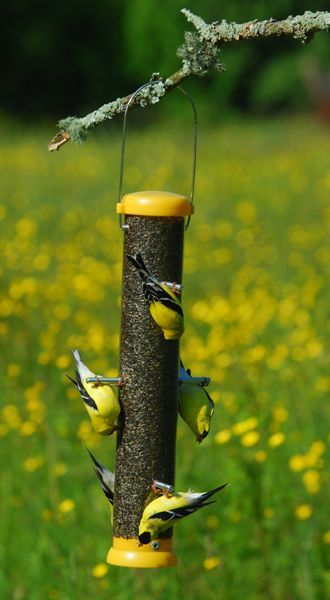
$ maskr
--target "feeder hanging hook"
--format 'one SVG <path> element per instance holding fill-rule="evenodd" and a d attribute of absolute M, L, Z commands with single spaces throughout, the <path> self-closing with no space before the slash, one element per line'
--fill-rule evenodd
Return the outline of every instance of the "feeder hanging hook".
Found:
<path fill-rule="evenodd" d="M 120 204 L 122 200 L 123 178 L 126 140 L 126 131 L 127 115 L 130 105 L 139 93 L 145 88 L 159 83 L 163 84 L 163 80 L 159 79 L 160 80 L 153 80 L 142 85 L 132 94 L 126 106 L 124 114 L 122 136 L 121 158 L 119 180 L 119 196 L 118 200 Z M 190 204 L 193 206 L 195 185 L 196 166 L 197 148 L 197 113 L 196 106 L 192 98 L 181 86 L 177 86 L 177 89 L 181 91 L 187 98 L 191 104 L 193 112 L 193 126 L 194 130 L 193 137 L 193 150 L 192 173 L 190 197 Z M 123 221 L 123 215 L 119 213 L 119 224 L 122 230 L 125 231 L 129 228 Z M 186 221 L 185 229 L 187 230 L 190 222 L 191 214 L 189 214 Z"/>

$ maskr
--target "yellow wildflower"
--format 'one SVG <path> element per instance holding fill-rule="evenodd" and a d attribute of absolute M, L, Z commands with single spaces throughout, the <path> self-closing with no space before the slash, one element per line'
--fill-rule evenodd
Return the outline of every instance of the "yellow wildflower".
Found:
<path fill-rule="evenodd" d="M 215 442 L 218 444 L 223 444 L 229 441 L 232 435 L 230 430 L 229 429 L 225 429 L 220 431 L 215 435 Z"/>
<path fill-rule="evenodd" d="M 257 215 L 255 206 L 249 202 L 245 201 L 243 201 L 237 204 L 236 213 L 239 219 L 245 223 L 249 224 L 254 222 L 256 218 Z"/>
<path fill-rule="evenodd" d="M 252 429 L 256 429 L 254 428 L 257 427 L 258 423 L 258 419 L 254 417 L 252 417 L 248 419 L 237 423 L 232 427 L 232 430 L 235 435 L 241 435 Z"/>
<path fill-rule="evenodd" d="M 324 443 L 321 441 L 317 441 L 313 443 L 312 443 L 308 451 L 305 456 L 306 466 L 311 467 L 318 466 L 320 461 L 320 458 L 325 451 L 326 448 Z"/>
<path fill-rule="evenodd" d="M 61 476 L 65 475 L 67 472 L 67 466 L 63 463 L 57 463 L 56 465 L 55 463 L 54 471 L 55 475 L 60 477 Z"/>
<path fill-rule="evenodd" d="M 23 436 L 29 436 L 36 432 L 36 424 L 31 421 L 25 421 L 22 425 L 20 429 L 20 431 Z"/>
<path fill-rule="evenodd" d="M 268 507 L 264 509 L 264 514 L 265 518 L 270 518 L 274 516 L 274 509 L 272 507 Z"/>
<path fill-rule="evenodd" d="M 63 514 L 65 514 L 71 512 L 75 507 L 75 502 L 71 499 L 66 499 L 61 502 L 58 507 L 60 512 Z"/>
<path fill-rule="evenodd" d="M 263 359 L 266 353 L 266 349 L 264 345 L 259 344 L 255 346 L 246 351 L 243 357 L 243 361 L 246 363 L 252 363 L 260 361 Z"/>
<path fill-rule="evenodd" d="M 7 373 L 8 377 L 14 378 L 18 376 L 21 370 L 20 366 L 18 364 L 14 363 L 10 363 L 7 367 Z"/>
<path fill-rule="evenodd" d="M 312 514 L 312 509 L 311 505 L 307 504 L 301 504 L 296 507 L 295 511 L 295 515 L 298 520 L 305 520 L 309 519 Z"/>
<path fill-rule="evenodd" d="M 282 444 L 285 440 L 285 436 L 283 432 L 278 432 L 274 434 L 268 439 L 268 445 L 273 448 L 274 448 Z"/>
<path fill-rule="evenodd" d="M 320 488 L 320 474 L 317 470 L 310 469 L 305 472 L 302 477 L 303 482 L 306 489 L 308 493 L 313 494 L 315 494 L 319 492 Z"/>
<path fill-rule="evenodd" d="M 306 347 L 307 353 L 310 358 L 314 358 L 318 356 L 322 353 L 323 349 L 322 343 L 317 339 L 312 339 L 307 343 Z"/>
<path fill-rule="evenodd" d="M 255 460 L 260 463 L 265 461 L 267 457 L 266 451 L 260 450 L 256 452 L 255 453 Z"/>
<path fill-rule="evenodd" d="M 36 270 L 41 271 L 42 271 L 46 270 L 49 265 L 50 261 L 50 256 L 49 256 L 45 254 L 37 254 L 33 261 L 33 266 Z"/>
<path fill-rule="evenodd" d="M 321 441 L 316 441 L 314 442 L 313 442 L 309 450 L 309 452 L 311 452 L 319 456 L 320 456 L 325 452 L 326 448 L 325 444 Z"/>
<path fill-rule="evenodd" d="M 62 355 L 57 358 L 55 363 L 57 367 L 61 369 L 65 369 L 69 367 L 71 365 L 72 361 L 72 360 L 68 353 L 67 355 Z"/>
<path fill-rule="evenodd" d="M 69 318 L 71 311 L 69 306 L 65 304 L 60 304 L 55 307 L 54 312 L 56 318 L 63 321 Z"/>
<path fill-rule="evenodd" d="M 213 556 L 204 560 L 203 565 L 205 570 L 212 570 L 219 566 L 220 565 L 220 561 L 218 557 L 214 556 Z"/>
<path fill-rule="evenodd" d="M 327 531 L 322 535 L 322 539 L 325 544 L 330 544 L 330 530 L 328 531 Z"/>
<path fill-rule="evenodd" d="M 43 457 L 39 456 L 35 456 L 33 457 L 29 457 L 24 461 L 23 465 L 25 469 L 29 472 L 33 472 L 39 468 L 44 464 L 44 460 Z"/>
<path fill-rule="evenodd" d="M 22 218 L 21 220 L 17 221 L 16 226 L 16 231 L 18 235 L 24 237 L 28 237 L 33 236 L 36 232 L 37 228 L 37 224 L 31 219 L 27 218 Z"/>
<path fill-rule="evenodd" d="M 108 572 L 108 565 L 104 563 L 99 563 L 92 569 L 92 573 L 93 577 L 97 578 L 101 578 L 105 576 Z"/>
<path fill-rule="evenodd" d="M 297 455 L 292 456 L 289 461 L 289 466 L 291 470 L 297 472 L 302 470 L 306 467 L 306 463 L 304 455 L 297 454 Z"/>
<path fill-rule="evenodd" d="M 232 224 L 229 222 L 220 220 L 214 225 L 215 227 L 215 232 L 217 237 L 221 239 L 227 239 L 231 238 L 233 230 Z"/>
<path fill-rule="evenodd" d="M 273 419 L 279 423 L 285 422 L 288 418 L 289 415 L 288 410 L 281 406 L 278 406 L 273 409 Z"/>
<path fill-rule="evenodd" d="M 49 352 L 43 351 L 45 352 L 42 352 L 38 355 L 37 360 L 40 365 L 45 365 L 49 363 L 51 359 L 51 355 Z"/>
<path fill-rule="evenodd" d="M 316 379 L 315 384 L 315 389 L 320 392 L 326 392 L 330 390 L 330 377 L 320 377 Z"/>
<path fill-rule="evenodd" d="M 260 438 L 260 433 L 256 431 L 251 431 L 244 434 L 241 439 L 241 444 L 246 447 L 251 447 L 257 444 Z"/>

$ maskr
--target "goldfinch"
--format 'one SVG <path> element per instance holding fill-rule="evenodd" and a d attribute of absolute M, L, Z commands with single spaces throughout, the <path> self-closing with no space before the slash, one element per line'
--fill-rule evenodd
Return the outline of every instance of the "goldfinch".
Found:
<path fill-rule="evenodd" d="M 158 537 L 160 533 L 171 527 L 179 520 L 195 512 L 203 507 L 213 503 L 213 501 L 207 502 L 210 497 L 227 486 L 227 483 L 208 492 L 202 493 L 194 493 L 189 491 L 185 493 L 173 493 L 173 495 L 163 495 L 149 503 L 144 511 L 140 522 L 139 529 L 138 538 L 141 545 L 148 544 L 154 539 Z"/>
<path fill-rule="evenodd" d="M 72 352 L 77 364 L 76 376 L 76 380 L 68 376 L 70 380 L 78 389 L 84 402 L 87 411 L 91 419 L 92 424 L 96 432 L 102 435 L 111 435 L 118 427 L 118 419 L 120 412 L 120 406 L 117 392 L 110 386 L 99 383 L 87 383 L 86 378 L 96 376 L 82 361 L 78 350 L 73 350 Z"/>
<path fill-rule="evenodd" d="M 214 412 L 214 403 L 205 388 L 198 384 L 189 381 L 185 383 L 180 383 L 179 390 L 178 407 L 179 413 L 196 437 L 196 442 L 201 443 L 207 437 L 210 427 L 210 421 Z M 180 359 L 180 367 L 179 376 L 184 377 L 191 377 L 191 369 L 185 370 Z"/>
<path fill-rule="evenodd" d="M 179 300 L 175 293 L 164 283 L 159 281 L 150 273 L 145 265 L 141 253 L 134 255 L 126 255 L 137 270 L 143 283 L 142 289 L 145 297 L 148 301 L 151 315 L 156 323 L 162 330 L 166 340 L 172 340 L 179 339 L 182 335 L 184 331 L 184 317 L 182 308 Z"/>
<path fill-rule="evenodd" d="M 101 464 L 97 460 L 89 449 L 87 448 L 88 454 L 89 452 L 90 457 L 94 464 L 94 469 L 100 483 L 102 489 L 112 508 L 113 507 L 114 497 L 114 491 L 115 475 Z"/>

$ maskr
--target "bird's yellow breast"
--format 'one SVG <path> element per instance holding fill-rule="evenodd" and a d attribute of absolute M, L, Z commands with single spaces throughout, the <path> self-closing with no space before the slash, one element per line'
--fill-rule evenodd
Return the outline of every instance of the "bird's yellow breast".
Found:
<path fill-rule="evenodd" d="M 92 383 L 87 383 L 84 380 L 84 387 L 89 395 L 93 399 L 97 406 L 97 410 L 98 414 L 102 417 L 108 417 L 112 415 L 119 415 L 119 410 L 118 394 L 112 387 L 103 385 L 96 385 Z"/>
<path fill-rule="evenodd" d="M 165 306 L 159 302 L 152 302 L 150 306 L 150 312 L 155 321 L 163 331 L 166 339 L 176 339 L 180 338 L 184 331 L 184 321 L 182 316 L 173 310 Z"/>
<path fill-rule="evenodd" d="M 144 512 L 144 517 L 147 519 L 152 515 L 159 512 L 180 508 L 186 505 L 186 503 L 183 495 L 179 494 L 174 494 L 169 497 L 163 495 L 151 502 L 146 508 Z"/>
<path fill-rule="evenodd" d="M 209 431 L 211 414 L 212 410 L 208 398 L 202 389 L 194 384 L 185 384 L 180 391 L 179 400 L 179 412 L 196 436 L 197 436 Z"/>

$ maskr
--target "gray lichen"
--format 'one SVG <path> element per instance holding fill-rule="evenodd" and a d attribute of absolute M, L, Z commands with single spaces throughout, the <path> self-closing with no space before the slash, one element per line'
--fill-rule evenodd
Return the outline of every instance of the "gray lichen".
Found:
<path fill-rule="evenodd" d="M 318 31 L 330 29 L 330 12 L 315 12 L 307 11 L 302 15 L 293 16 L 291 15 L 282 21 L 278 21 L 272 18 L 262 21 L 254 20 L 246 23 L 240 24 L 234 22 L 230 23 L 224 20 L 220 22 L 217 21 L 210 24 L 205 23 L 200 17 L 195 15 L 187 9 L 182 9 L 182 12 L 189 22 L 193 24 L 198 32 L 200 40 L 209 42 L 212 44 L 218 45 L 224 42 L 237 41 L 243 39 L 248 39 L 258 37 L 266 37 L 287 35 L 303 42 L 305 42 L 312 38 L 313 34 Z"/>
<path fill-rule="evenodd" d="M 219 57 L 220 52 L 218 48 L 207 40 L 202 40 L 197 33 L 187 32 L 185 34 L 185 42 L 177 51 L 177 56 L 182 60 L 183 70 L 188 75 L 192 74 L 201 76 L 206 74 L 206 73 L 213 68 L 219 71 L 224 71 L 224 65 L 220 62 Z"/>
<path fill-rule="evenodd" d="M 224 20 L 208 24 L 200 17 L 183 8 L 182 12 L 190 23 L 196 28 L 196 32 L 186 32 L 184 44 L 178 49 L 177 54 L 182 62 L 182 67 L 175 73 L 160 82 L 154 81 L 159 78 L 159 73 L 153 73 L 150 82 L 150 87 L 144 88 L 136 98 L 130 107 L 140 106 L 144 108 L 148 105 L 157 103 L 161 98 L 182 81 L 191 75 L 203 75 L 212 69 L 224 71 L 224 65 L 219 59 L 219 48 L 223 43 L 261 37 L 290 36 L 304 43 L 310 40 L 317 31 L 330 29 L 330 12 L 314 12 L 307 11 L 302 15 L 288 17 L 284 20 L 278 21 L 272 18 L 264 21 L 255 20 L 240 24 L 234 22 L 230 23 Z M 104 122 L 124 112 L 131 97 L 127 96 L 106 104 L 84 117 L 67 117 L 59 122 L 60 133 L 51 142 L 48 146 L 49 150 L 57 150 L 69 140 L 79 143 L 84 141 L 89 130 Z"/>
<path fill-rule="evenodd" d="M 61 131 L 66 131 L 69 135 L 71 140 L 76 143 L 82 143 L 86 138 L 88 131 L 94 128 L 105 121 L 109 120 L 125 111 L 129 98 L 119 98 L 109 103 L 105 104 L 96 110 L 82 118 L 74 117 L 68 117 L 59 121 L 58 125 Z M 149 104 L 156 104 L 167 91 L 163 82 L 157 83 L 152 83 L 138 94 L 135 105 L 138 105 L 144 108 Z"/>

